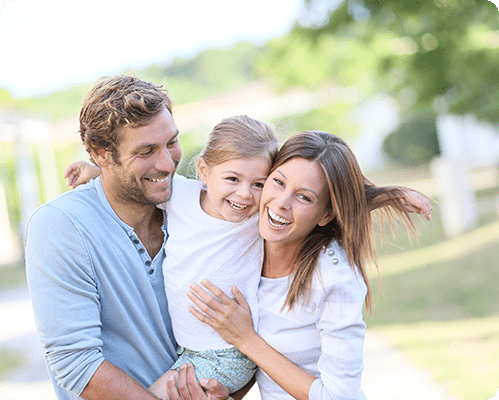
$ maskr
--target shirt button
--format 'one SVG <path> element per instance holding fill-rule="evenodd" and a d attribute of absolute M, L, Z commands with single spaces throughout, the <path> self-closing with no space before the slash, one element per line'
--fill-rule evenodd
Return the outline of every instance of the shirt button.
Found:
<path fill-rule="evenodd" d="M 146 267 L 147 266 L 150 266 L 151 264 L 151 260 L 150 262 L 149 260 L 145 262 Z"/>
<path fill-rule="evenodd" d="M 142 248 L 141 248 L 137 251 L 141 254 L 142 254 L 146 251 Z"/>
<path fill-rule="evenodd" d="M 336 265 L 337 265 L 339 261 L 337 260 L 339 259 L 334 258 L 332 261 L 333 264 Z"/>
<path fill-rule="evenodd" d="M 138 239 L 134 239 L 133 242 L 135 244 L 139 244 L 139 240 Z"/>
<path fill-rule="evenodd" d="M 154 269 L 150 269 L 152 270 L 149 270 L 149 274 L 152 275 L 154 273 Z"/>
<path fill-rule="evenodd" d="M 332 256 L 336 253 L 332 250 L 329 250 L 328 253 L 329 256 Z"/>

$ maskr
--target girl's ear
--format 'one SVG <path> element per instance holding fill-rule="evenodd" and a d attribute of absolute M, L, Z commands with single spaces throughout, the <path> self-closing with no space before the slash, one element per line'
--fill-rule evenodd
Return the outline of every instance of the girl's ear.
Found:
<path fill-rule="evenodd" d="M 197 170 L 199 178 L 205 184 L 208 176 L 208 172 L 209 168 L 204 159 L 200 157 L 198 160 L 197 165 Z"/>
<path fill-rule="evenodd" d="M 334 213 L 333 210 L 329 210 L 318 223 L 319 226 L 324 226 L 328 224 L 334 217 Z"/>
<path fill-rule="evenodd" d="M 109 165 L 109 164 L 111 160 L 111 153 L 102 148 L 95 147 L 91 147 L 90 151 L 93 159 L 98 166 L 102 169 Z"/>

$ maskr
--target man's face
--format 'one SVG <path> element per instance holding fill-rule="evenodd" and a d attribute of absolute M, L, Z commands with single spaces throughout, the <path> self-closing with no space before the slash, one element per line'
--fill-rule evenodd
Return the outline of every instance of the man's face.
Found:
<path fill-rule="evenodd" d="M 155 205 L 169 200 L 171 195 L 173 175 L 180 161 L 182 153 L 178 140 L 178 130 L 169 111 L 165 108 L 162 112 L 155 116 L 149 125 L 137 128 L 124 128 L 119 134 L 120 142 L 118 146 L 119 158 L 119 164 L 115 163 L 112 158 L 108 167 L 106 180 L 110 187 L 114 199 L 123 203 L 131 203 L 143 205 Z"/>

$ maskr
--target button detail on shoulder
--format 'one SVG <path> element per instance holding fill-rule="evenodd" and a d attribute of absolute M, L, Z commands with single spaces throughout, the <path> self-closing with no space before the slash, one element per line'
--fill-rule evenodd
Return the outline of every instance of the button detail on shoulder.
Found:
<path fill-rule="evenodd" d="M 337 265 L 339 261 L 338 260 L 337 258 L 334 258 L 332 261 L 333 264 L 336 265 Z"/>
<path fill-rule="evenodd" d="M 336 253 L 332 250 L 329 250 L 328 253 L 329 256 L 332 256 Z"/>

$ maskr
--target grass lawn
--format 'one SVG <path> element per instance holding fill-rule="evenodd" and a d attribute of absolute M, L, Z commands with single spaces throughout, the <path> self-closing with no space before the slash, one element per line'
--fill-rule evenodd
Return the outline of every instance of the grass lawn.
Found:
<path fill-rule="evenodd" d="M 433 221 L 429 223 L 418 220 L 422 235 L 420 244 L 411 244 L 400 232 L 397 238 L 390 240 L 394 244 L 387 249 L 387 256 L 380 259 L 382 286 L 381 291 L 375 277 L 372 281 L 375 295 L 381 293 L 372 317 L 366 316 L 367 328 L 383 335 L 399 348 L 405 351 L 409 359 L 432 373 L 435 380 L 447 387 L 449 392 L 461 400 L 487 400 L 495 395 L 499 387 L 499 298 L 498 294 L 499 272 L 499 220 L 494 214 L 486 215 L 481 219 L 479 228 L 470 233 L 451 240 L 444 238 L 438 214 L 434 212 Z"/>

